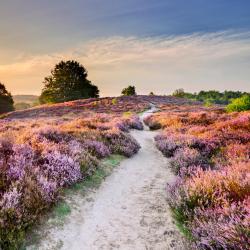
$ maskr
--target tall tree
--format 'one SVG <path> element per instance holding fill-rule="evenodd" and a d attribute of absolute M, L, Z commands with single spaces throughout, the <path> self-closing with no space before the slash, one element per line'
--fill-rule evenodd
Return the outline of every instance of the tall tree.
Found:
<path fill-rule="evenodd" d="M 0 84 L 0 114 L 2 113 L 9 112 L 14 110 L 14 102 L 12 97 L 10 93 L 10 92 L 7 91 L 5 85 L 1 83 Z"/>
<path fill-rule="evenodd" d="M 74 100 L 95 97 L 99 97 L 99 91 L 98 87 L 92 84 L 87 78 L 88 74 L 86 69 L 76 61 L 62 61 L 57 64 L 51 72 L 51 76 L 45 77 L 44 83 L 45 85 L 42 91 L 41 95 L 39 99 L 41 103 L 56 103 Z"/>
<path fill-rule="evenodd" d="M 123 89 L 121 93 L 123 94 L 121 95 L 128 96 L 136 95 L 136 93 L 135 86 L 133 86 L 129 85 L 128 87 Z"/>

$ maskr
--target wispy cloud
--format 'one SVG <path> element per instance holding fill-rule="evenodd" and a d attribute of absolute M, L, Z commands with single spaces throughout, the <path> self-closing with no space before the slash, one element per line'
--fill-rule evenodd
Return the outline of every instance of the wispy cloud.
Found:
<path fill-rule="evenodd" d="M 55 64 L 61 60 L 72 59 L 80 61 L 89 71 L 89 78 L 99 86 L 103 95 L 112 95 L 119 94 L 121 89 L 128 84 L 136 84 L 139 93 L 147 93 L 151 91 L 162 94 L 168 93 L 172 91 L 176 88 L 182 87 L 188 90 L 195 91 L 201 89 L 240 89 L 250 91 L 250 32 L 237 33 L 229 32 L 222 32 L 218 33 L 185 35 L 187 36 L 157 37 L 140 38 L 136 37 L 113 37 L 89 41 L 61 53 L 56 53 L 48 55 L 45 54 L 33 56 L 20 55 L 14 62 L 3 65 L 0 64 L 0 80 L 6 82 L 6 84 L 13 93 L 29 93 L 34 92 L 39 93 L 42 86 L 43 78 L 48 75 Z"/>

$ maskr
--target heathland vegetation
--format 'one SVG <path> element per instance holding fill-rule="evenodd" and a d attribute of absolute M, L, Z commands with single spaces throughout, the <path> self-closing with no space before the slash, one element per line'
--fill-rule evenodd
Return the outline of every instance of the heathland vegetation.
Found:
<path fill-rule="evenodd" d="M 168 200 L 173 212 L 173 215 L 178 222 L 181 229 L 199 249 L 249 249 L 250 243 L 249 239 L 250 219 L 249 209 L 250 205 L 250 161 L 250 112 L 236 112 L 228 114 L 221 108 L 206 108 L 200 106 L 184 105 L 180 106 L 166 105 L 161 105 L 161 111 L 151 116 L 144 121 L 151 129 L 162 128 L 162 132 L 155 139 L 157 148 L 169 159 L 170 166 L 177 176 L 176 182 L 168 186 Z"/>
<path fill-rule="evenodd" d="M 16 249 L 20 247 L 24 239 L 26 230 L 47 210 L 59 199 L 60 192 L 63 188 L 83 180 L 90 175 L 100 166 L 99 160 L 112 154 L 118 154 L 129 157 L 136 153 L 140 147 L 136 141 L 127 133 L 129 129 L 143 129 L 142 125 L 135 113 L 140 112 L 148 107 L 148 103 L 126 98 L 118 98 L 114 104 L 112 97 L 102 99 L 91 99 L 50 106 L 44 106 L 25 111 L 10 113 L 6 120 L 2 120 L 0 126 L 0 162 L 1 166 L 0 179 L 0 249 Z"/>
<path fill-rule="evenodd" d="M 64 188 L 83 181 L 100 167 L 100 160 L 112 154 L 117 154 L 130 157 L 137 153 L 140 147 L 137 141 L 128 133 L 130 129 L 143 130 L 143 125 L 137 114 L 149 108 L 153 104 L 160 110 L 146 118 L 144 122 L 153 130 L 162 129 L 155 139 L 156 146 L 169 160 L 169 164 L 176 176 L 176 181 L 168 186 L 168 201 L 180 228 L 193 244 L 200 249 L 249 249 L 249 240 L 250 216 L 249 212 L 250 202 L 250 179 L 249 175 L 250 163 L 250 110 L 250 95 L 247 93 L 228 91 L 221 93 L 217 91 L 201 91 L 197 94 L 186 93 L 181 89 L 175 91 L 174 96 L 157 96 L 152 93 L 147 96 L 136 95 L 135 86 L 129 86 L 121 91 L 123 96 L 114 98 L 99 98 L 99 89 L 87 79 L 87 70 L 76 61 L 62 61 L 51 71 L 51 75 L 45 78 L 40 100 L 43 105 L 26 110 L 6 113 L 0 123 L 0 249 L 18 249 L 22 245 L 27 230 L 60 199 L 60 194 Z M 0 113 L 14 111 L 13 98 L 3 84 L 0 84 Z M 202 105 L 205 104 L 225 104 L 229 106 L 219 105 Z"/>

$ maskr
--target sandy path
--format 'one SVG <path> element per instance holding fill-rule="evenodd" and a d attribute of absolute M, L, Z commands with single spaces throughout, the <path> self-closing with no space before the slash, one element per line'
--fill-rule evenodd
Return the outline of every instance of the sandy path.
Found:
<path fill-rule="evenodd" d="M 183 240 L 175 226 L 171 217 L 169 209 L 166 203 L 165 194 L 166 182 L 170 181 L 174 178 L 168 167 L 167 159 L 154 147 L 154 137 L 156 132 L 148 131 L 147 128 L 143 131 L 132 131 L 131 133 L 140 144 L 142 148 L 134 157 L 124 160 L 118 168 L 106 179 L 98 190 L 84 199 L 79 199 L 75 198 L 76 205 L 79 209 L 74 210 L 68 217 L 63 228 L 51 228 L 49 234 L 37 249 L 57 249 L 88 250 L 103 249 L 107 250 L 112 249 L 135 250 L 152 249 L 156 250 L 161 249 L 188 249 L 183 244 Z M 147 111 L 143 116 L 148 115 Z"/>

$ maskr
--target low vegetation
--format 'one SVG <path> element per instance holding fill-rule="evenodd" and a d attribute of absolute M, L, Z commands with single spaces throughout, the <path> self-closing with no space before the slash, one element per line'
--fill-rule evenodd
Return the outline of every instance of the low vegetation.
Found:
<path fill-rule="evenodd" d="M 144 121 L 152 128 L 162 128 L 163 132 L 155 138 L 156 144 L 159 150 L 167 157 L 169 157 L 170 165 L 177 176 L 175 183 L 168 186 L 169 195 L 168 200 L 173 212 L 174 216 L 183 232 L 190 238 L 199 249 L 248 249 L 250 244 L 249 238 L 250 218 L 249 208 L 250 206 L 250 179 L 249 175 L 250 163 L 250 112 L 236 112 L 228 114 L 223 109 L 217 108 L 208 108 L 196 106 L 176 106 L 163 105 L 160 112 L 149 117 Z"/>
<path fill-rule="evenodd" d="M 135 100 L 125 99 L 119 99 L 114 103 L 112 98 L 106 99 L 97 99 L 61 104 L 57 106 L 45 106 L 30 110 L 10 113 L 8 119 L 0 121 L 0 164 L 1 168 L 0 179 L 0 249 L 17 249 L 22 243 L 27 229 L 47 210 L 58 200 L 62 189 L 85 179 L 98 169 L 100 160 L 113 154 L 123 155 L 129 157 L 136 153 L 140 147 L 136 141 L 127 133 L 131 129 L 142 129 L 142 124 L 134 112 L 142 112 L 148 105 Z M 68 212 L 67 207 L 60 207 L 60 213 Z"/>
<path fill-rule="evenodd" d="M 226 110 L 219 106 L 209 108 L 191 100 L 183 98 L 150 95 L 146 96 L 133 95 L 114 98 L 92 98 L 56 104 L 52 105 L 48 104 L 21 111 L 7 113 L 0 121 L 0 165 L 1 169 L 0 178 L 0 249 L 16 249 L 21 246 L 27 230 L 47 211 L 56 203 L 57 213 L 63 216 L 71 211 L 64 203 L 57 203 L 66 187 L 77 188 L 84 179 L 87 183 L 91 176 L 95 183 L 99 183 L 103 174 L 101 160 L 114 154 L 129 157 L 138 152 L 140 146 L 128 133 L 130 129 L 144 129 L 137 115 L 150 107 L 150 103 L 157 105 L 161 110 L 145 119 L 145 123 L 152 129 L 162 129 L 161 133 L 155 138 L 156 146 L 169 160 L 170 166 L 176 174 L 176 181 L 168 186 L 168 200 L 179 227 L 199 249 L 248 249 L 250 221 L 249 209 L 250 184 L 249 180 L 250 136 L 250 111 L 237 112 L 246 109 L 238 108 L 248 103 L 246 95 L 232 102 L 231 107 Z"/>

